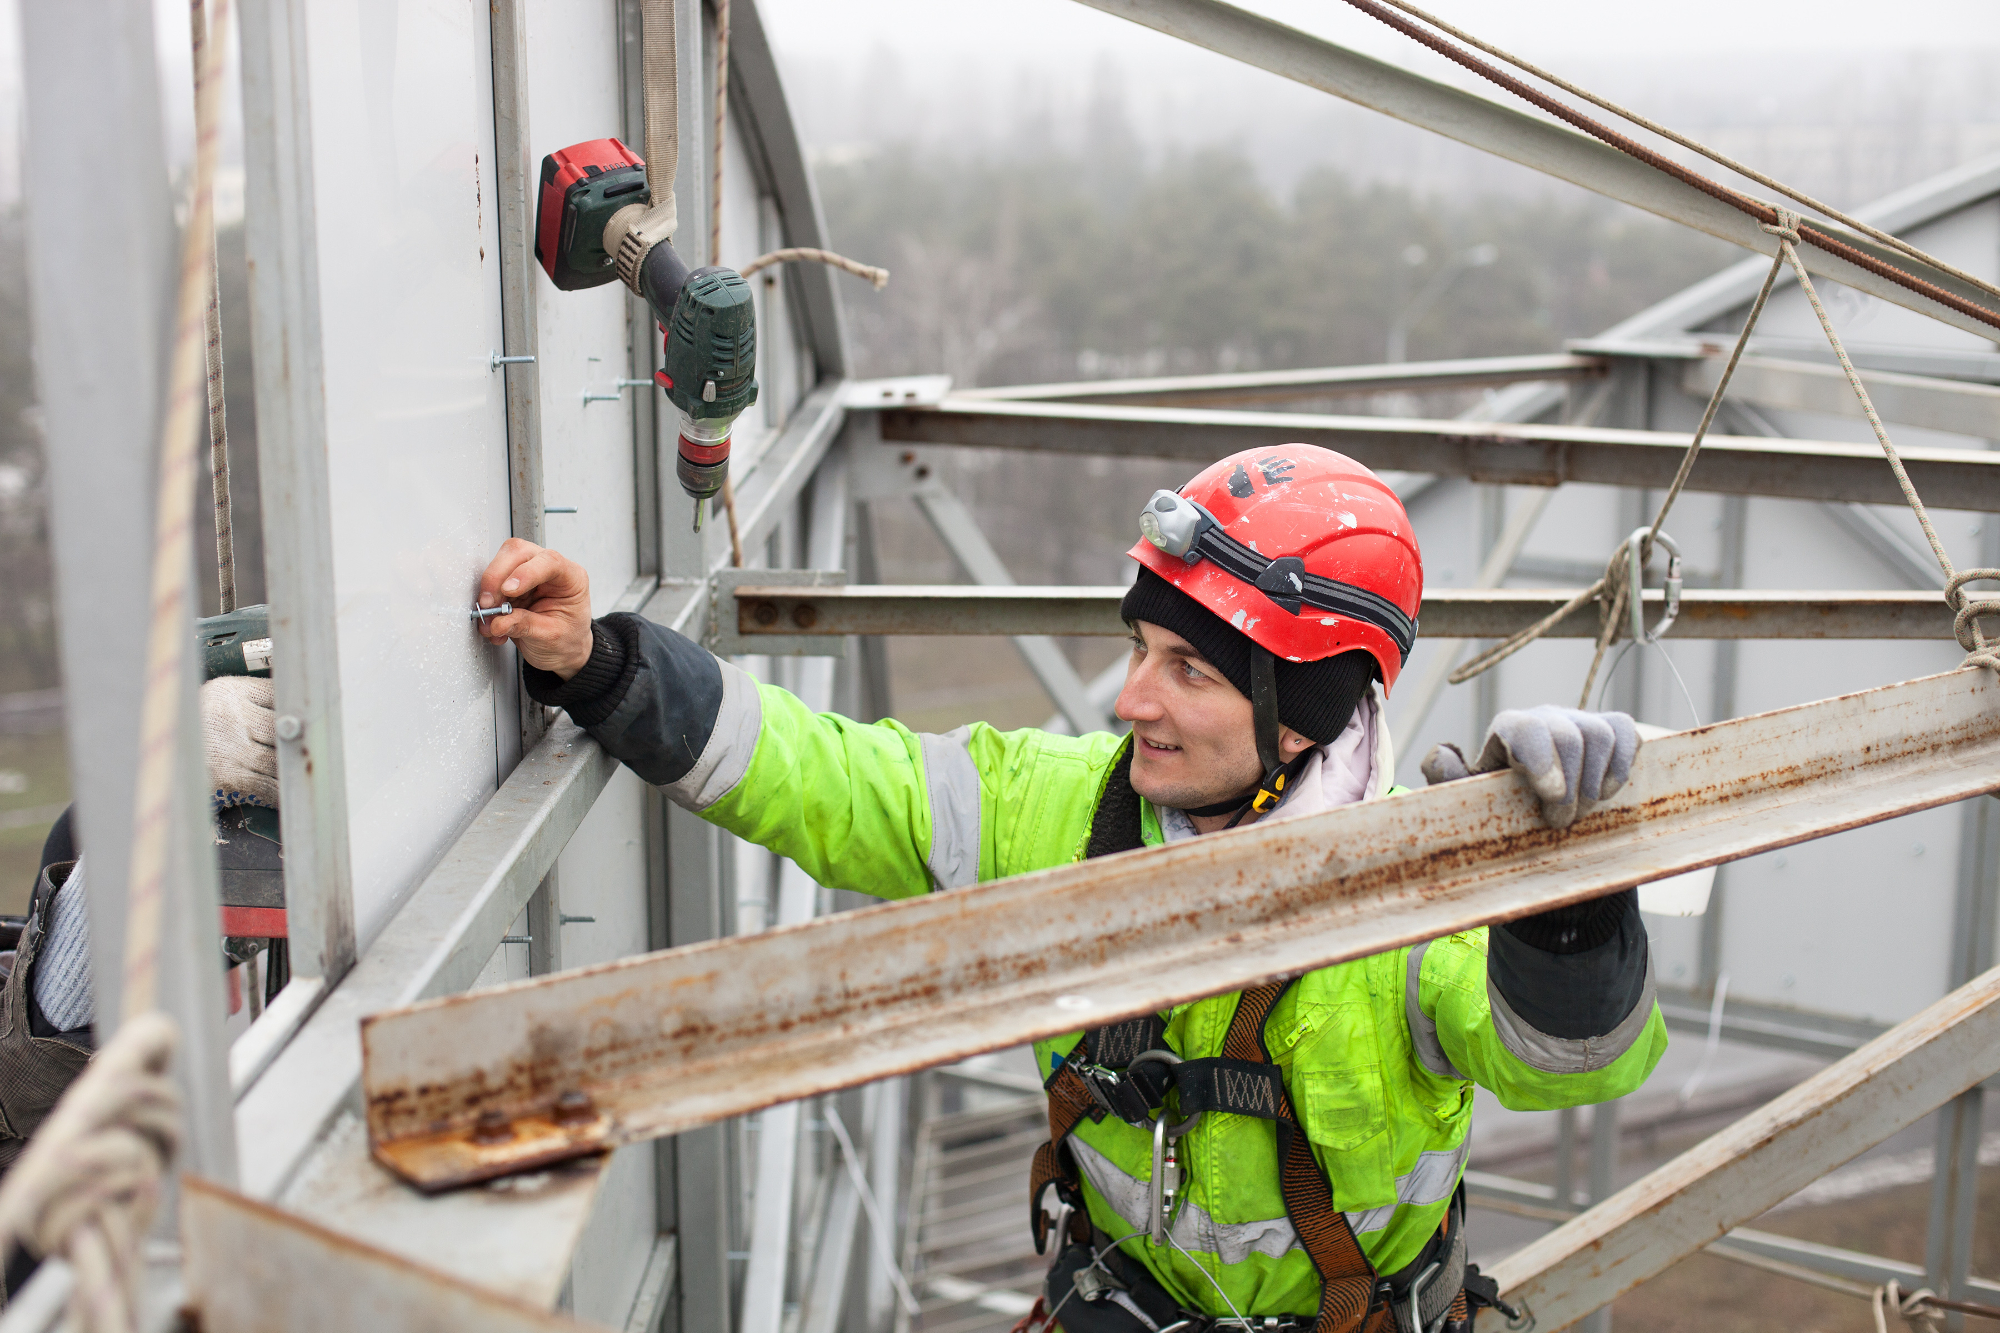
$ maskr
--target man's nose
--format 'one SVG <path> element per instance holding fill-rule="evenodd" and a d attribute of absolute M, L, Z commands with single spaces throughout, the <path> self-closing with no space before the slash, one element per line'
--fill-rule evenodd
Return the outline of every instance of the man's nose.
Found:
<path fill-rule="evenodd" d="M 1114 705 L 1115 716 L 1126 722 L 1154 721 L 1164 716 L 1164 710 L 1157 699 L 1155 685 L 1149 672 L 1150 658 L 1136 660 L 1129 664 L 1125 683 Z"/>

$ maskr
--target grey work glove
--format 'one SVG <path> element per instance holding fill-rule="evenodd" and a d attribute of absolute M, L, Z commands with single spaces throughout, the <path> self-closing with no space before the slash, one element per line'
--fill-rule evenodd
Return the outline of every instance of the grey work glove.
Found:
<path fill-rule="evenodd" d="M 1546 705 L 1527 710 L 1506 710 L 1496 715 L 1476 762 L 1469 765 L 1457 747 L 1446 743 L 1433 748 L 1420 767 L 1429 785 L 1511 767 L 1540 802 L 1546 823 L 1557 829 L 1568 827 L 1577 817 L 1616 794 L 1626 782 L 1641 743 L 1634 719 L 1621 712 L 1599 713 Z"/>
<path fill-rule="evenodd" d="M 279 806 L 273 685 L 268 678 L 225 676 L 203 683 L 199 698 L 206 764 L 215 808 L 237 805 Z"/>

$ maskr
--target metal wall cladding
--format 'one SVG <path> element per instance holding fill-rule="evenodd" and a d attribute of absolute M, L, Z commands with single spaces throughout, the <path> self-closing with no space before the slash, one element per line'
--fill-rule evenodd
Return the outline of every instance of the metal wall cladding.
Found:
<path fill-rule="evenodd" d="M 510 529 L 503 384 L 489 360 L 501 343 L 489 26 L 485 7 L 347 2 L 307 9 L 329 472 L 356 925 L 365 947 L 451 838 L 496 786 L 496 737 L 514 723 L 511 672 L 468 626 L 477 575 Z"/>

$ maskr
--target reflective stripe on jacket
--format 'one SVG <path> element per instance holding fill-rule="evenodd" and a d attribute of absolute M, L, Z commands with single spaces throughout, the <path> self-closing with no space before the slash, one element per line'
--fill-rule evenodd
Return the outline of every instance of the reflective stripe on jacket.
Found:
<path fill-rule="evenodd" d="M 640 774 L 705 819 L 791 859 L 817 882 L 893 900 L 1081 860 L 1122 738 L 1103 733 L 1076 738 L 975 724 L 943 735 L 917 734 L 892 721 L 869 725 L 809 710 L 790 693 L 755 681 L 668 631 L 626 616 L 609 618 L 638 660 L 621 697 L 591 710 L 591 733 Z M 1630 929 L 1574 979 L 1605 977 L 1607 966 L 1629 972 L 1637 1002 L 1603 1031 L 1551 1032 L 1527 1020 L 1489 978 L 1484 928 L 1310 972 L 1291 988 L 1264 1025 L 1270 1049 L 1337 1200 L 1378 1272 L 1391 1273 L 1411 1261 L 1437 1227 L 1464 1168 L 1475 1082 L 1515 1110 L 1551 1109 L 1611 1100 L 1641 1086 L 1667 1045 L 1636 911 Z M 1210 1113 L 1181 1142 L 1184 1188 L 1169 1247 L 1156 1249 L 1145 1235 L 1152 1136 L 1113 1119 L 1082 1125 L 1071 1141 L 1094 1223 L 1144 1262 L 1185 1306 L 1214 1315 L 1308 1315 L 1318 1307 L 1318 1279 L 1296 1238 L 1279 1193 L 1272 1125 L 1249 1117 Z M 1167 1040 L 1182 1058 L 1217 1055 L 1236 1002 L 1234 994 L 1178 1005 L 1168 1013 Z M 1564 958 L 1541 954 L 1536 1014 L 1565 986 Z M 1044 1078 L 1082 1034 L 1036 1043 Z M 1143 809 L 1142 840 L 1160 842 L 1157 813 Z"/>

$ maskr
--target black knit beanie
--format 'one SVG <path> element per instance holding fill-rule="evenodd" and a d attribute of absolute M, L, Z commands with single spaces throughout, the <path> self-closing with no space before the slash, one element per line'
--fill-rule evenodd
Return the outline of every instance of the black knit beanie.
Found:
<path fill-rule="evenodd" d="M 1320 745 L 1335 739 L 1344 729 L 1378 671 L 1375 658 L 1364 650 L 1352 650 L 1308 663 L 1276 658 L 1275 671 L 1281 722 Z M 1121 602 L 1121 615 L 1127 623 L 1144 620 L 1181 636 L 1247 698 L 1251 695 L 1251 639 L 1145 566 L 1141 567 L 1136 581 Z"/>

